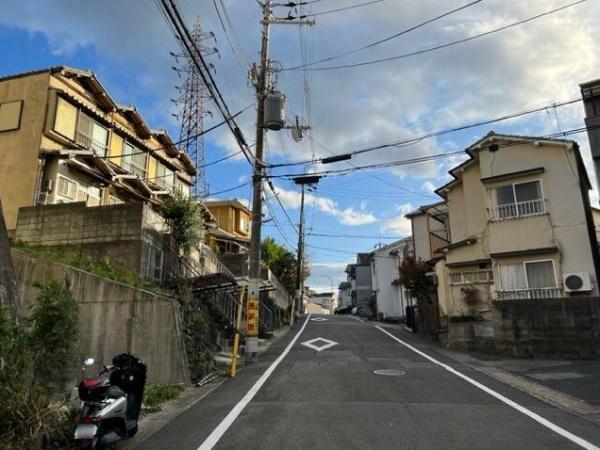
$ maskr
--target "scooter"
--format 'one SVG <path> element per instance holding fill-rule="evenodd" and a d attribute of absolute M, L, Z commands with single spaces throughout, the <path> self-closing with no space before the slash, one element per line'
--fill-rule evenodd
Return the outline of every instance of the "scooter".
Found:
<path fill-rule="evenodd" d="M 114 357 L 111 365 L 105 365 L 96 377 L 86 378 L 86 369 L 95 363 L 94 358 L 87 358 L 83 363 L 81 381 L 78 386 L 79 397 L 82 401 L 81 412 L 77 419 L 77 424 L 74 437 L 80 449 L 90 450 L 115 449 L 118 441 L 133 437 L 137 431 L 137 425 L 143 397 L 147 367 L 136 357 L 128 353 L 124 353 Z"/>

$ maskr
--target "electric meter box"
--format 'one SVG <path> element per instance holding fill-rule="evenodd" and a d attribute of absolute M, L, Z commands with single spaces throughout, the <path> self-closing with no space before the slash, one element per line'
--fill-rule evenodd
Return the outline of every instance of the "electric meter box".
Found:
<path fill-rule="evenodd" d="M 285 124 L 285 113 L 284 109 L 285 103 L 285 95 L 278 91 L 274 91 L 266 95 L 264 106 L 265 110 L 264 119 L 264 125 L 266 129 L 277 131 L 282 129 Z"/>

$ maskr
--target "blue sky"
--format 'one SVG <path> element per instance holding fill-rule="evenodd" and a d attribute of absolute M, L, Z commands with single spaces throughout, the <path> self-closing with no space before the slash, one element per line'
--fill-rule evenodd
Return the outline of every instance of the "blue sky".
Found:
<path fill-rule="evenodd" d="M 440 129 L 471 123 L 579 97 L 578 83 L 600 77 L 600 24 L 592 19 L 600 16 L 599 2 L 590 0 L 580 5 L 503 32 L 454 47 L 398 61 L 339 71 L 281 72 L 277 86 L 288 96 L 287 113 L 290 119 L 297 114 L 313 125 L 308 138 L 298 145 L 286 132 L 268 132 L 267 160 L 274 163 L 304 160 L 412 137 Z M 64 64 L 94 71 L 118 103 L 135 104 L 153 128 L 167 128 L 177 139 L 178 127 L 172 115 L 178 80 L 169 51 L 179 50 L 154 1 L 57 1 L 6 0 L 0 20 L 0 75 Z M 308 249 L 313 275 L 308 283 L 318 290 L 330 290 L 330 276 L 335 285 L 344 278 L 343 269 L 357 251 L 367 251 L 410 233 L 410 225 L 402 215 L 421 204 L 436 201 L 432 190 L 447 181 L 446 171 L 461 159 L 453 157 L 392 170 L 371 171 L 324 179 L 307 198 Z M 297 26 L 273 26 L 272 57 L 286 67 L 302 63 L 302 53 L 309 60 L 330 56 L 375 41 L 469 2 L 453 0 L 386 0 L 369 6 L 317 17 L 317 26 L 302 31 L 303 51 Z M 568 0 L 483 0 L 474 6 L 394 40 L 331 62 L 344 64 L 405 53 L 480 33 L 567 4 Z M 583 110 L 580 103 L 493 125 L 475 128 L 423 141 L 410 147 L 386 149 L 361 156 L 350 163 L 360 165 L 459 150 L 490 131 L 535 135 L 583 127 Z M 214 31 L 221 57 L 212 56 L 217 81 L 233 112 L 253 102 L 243 63 L 238 62 L 218 21 L 212 2 L 180 0 L 181 8 L 190 25 L 198 15 L 205 30 Z M 259 10 L 252 0 L 224 0 L 247 60 L 257 61 L 259 47 Z M 251 172 L 247 162 L 240 157 L 209 167 L 208 180 L 212 193 L 246 182 Z M 270 220 L 262 230 L 291 248 L 296 246 L 297 235 L 271 195 L 269 201 L 282 232 Z M 222 128 L 205 137 L 207 163 L 236 151 L 232 137 Z M 273 181 L 290 219 L 298 221 L 299 191 L 290 181 Z M 238 119 L 249 142 L 254 142 L 254 111 L 252 107 Z M 315 12 L 351 5 L 358 0 L 325 0 L 310 7 Z M 251 192 L 247 186 L 219 197 L 233 196 L 249 201 Z M 586 135 L 572 136 L 580 142 L 586 162 L 591 168 Z M 310 165 L 293 168 L 293 173 L 323 169 Z M 313 236 L 309 233 L 372 237 L 341 237 Z M 326 168 L 347 168 L 343 162 Z"/>

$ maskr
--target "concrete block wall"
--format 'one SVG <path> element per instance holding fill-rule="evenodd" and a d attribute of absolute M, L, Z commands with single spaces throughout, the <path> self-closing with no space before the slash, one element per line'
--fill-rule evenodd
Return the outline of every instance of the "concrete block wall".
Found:
<path fill-rule="evenodd" d="M 448 323 L 448 346 L 459 349 L 491 352 L 515 357 L 555 359 L 600 359 L 600 298 L 588 296 L 557 299 L 514 300 L 493 302 L 492 319 L 483 323 L 489 328 L 489 333 L 477 333 L 474 327 L 481 327 L 482 323 Z"/>
<path fill-rule="evenodd" d="M 184 345 L 180 307 L 177 300 L 111 281 L 86 272 L 45 259 L 37 258 L 14 249 L 12 255 L 15 268 L 18 288 L 25 313 L 32 307 L 38 294 L 38 289 L 34 287 L 34 283 L 43 283 L 53 280 L 66 280 L 79 306 L 80 340 L 81 348 L 80 360 L 87 356 L 93 356 L 98 363 L 109 363 L 114 355 L 124 352 L 131 352 L 139 356 L 148 366 L 149 383 L 190 383 L 190 377 Z M 72 371 L 77 374 L 77 366 Z"/>
<path fill-rule="evenodd" d="M 149 208 L 142 203 L 133 203 L 92 207 L 86 207 L 85 203 L 72 203 L 26 207 L 19 210 L 16 233 L 16 239 L 38 245 L 73 245 L 124 240 L 141 239 L 143 227 L 144 208 Z"/>

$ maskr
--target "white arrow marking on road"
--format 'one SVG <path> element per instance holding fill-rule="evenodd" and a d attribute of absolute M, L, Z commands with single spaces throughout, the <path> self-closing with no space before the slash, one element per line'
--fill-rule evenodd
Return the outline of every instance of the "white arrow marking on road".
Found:
<path fill-rule="evenodd" d="M 317 318 L 313 318 L 309 320 L 319 322 L 326 321 L 329 319 L 319 317 L 315 317 Z"/>
<path fill-rule="evenodd" d="M 323 338 L 319 337 L 302 343 L 300 344 L 319 352 L 320 352 L 327 349 L 339 344 L 337 342 L 333 341 Z M 315 344 L 320 341 L 324 342 L 324 344 L 320 345 Z"/>

